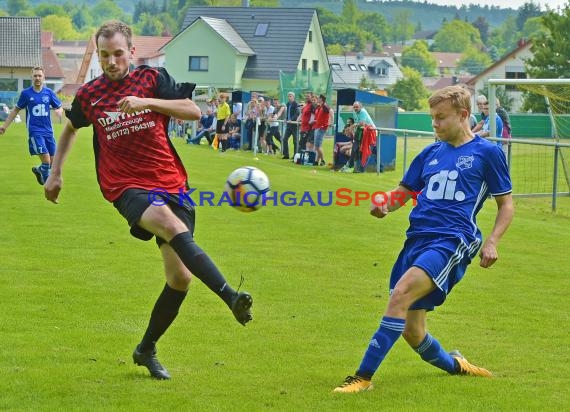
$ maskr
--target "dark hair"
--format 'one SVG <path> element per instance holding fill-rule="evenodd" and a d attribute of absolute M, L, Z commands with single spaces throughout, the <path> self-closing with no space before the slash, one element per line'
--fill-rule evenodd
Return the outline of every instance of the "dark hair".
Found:
<path fill-rule="evenodd" d="M 323 102 L 326 102 L 326 96 L 324 94 L 320 94 L 319 97 L 322 101 L 323 99 Z"/>

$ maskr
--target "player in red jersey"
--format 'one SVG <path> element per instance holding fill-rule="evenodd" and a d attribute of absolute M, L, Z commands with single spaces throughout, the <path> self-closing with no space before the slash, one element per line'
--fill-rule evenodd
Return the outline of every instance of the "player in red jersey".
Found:
<path fill-rule="evenodd" d="M 147 330 L 133 354 L 134 363 L 147 367 L 154 379 L 170 379 L 170 374 L 157 360 L 155 344 L 174 320 L 187 293 L 192 274 L 199 278 L 229 306 L 239 323 L 244 325 L 251 320 L 252 296 L 245 292 L 239 292 L 230 287 L 221 273 L 209 257 L 194 241 L 195 206 L 185 198 L 184 192 L 188 187 L 186 171 L 167 134 L 169 117 L 184 120 L 197 120 L 200 116 L 200 109 L 190 98 L 196 85 L 189 83 L 176 83 L 165 69 L 142 66 L 132 69 L 130 65 L 135 49 L 132 44 L 132 32 L 129 26 L 119 21 L 110 21 L 103 24 L 96 33 L 97 51 L 103 75 L 83 85 L 78 91 L 67 114 L 68 121 L 61 135 L 51 174 L 44 187 L 46 198 L 56 204 L 63 184 L 62 169 L 76 137 L 78 128 L 92 126 L 98 182 L 104 197 L 113 204 L 129 223 L 132 235 L 145 241 L 155 237 L 164 261 L 166 284 L 152 311 Z"/>

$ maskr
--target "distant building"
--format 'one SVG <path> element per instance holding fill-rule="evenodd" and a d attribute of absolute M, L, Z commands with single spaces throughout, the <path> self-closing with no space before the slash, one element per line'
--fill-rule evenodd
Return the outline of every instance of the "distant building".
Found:
<path fill-rule="evenodd" d="M 332 74 L 332 83 L 333 89 L 338 89 L 351 88 L 358 89 L 364 77 L 366 82 L 375 84 L 377 89 L 384 90 L 394 85 L 399 79 L 403 78 L 402 72 L 392 57 L 388 57 L 377 55 L 367 55 L 359 53 L 357 54 L 335 55 L 329 56 L 330 69 Z"/>

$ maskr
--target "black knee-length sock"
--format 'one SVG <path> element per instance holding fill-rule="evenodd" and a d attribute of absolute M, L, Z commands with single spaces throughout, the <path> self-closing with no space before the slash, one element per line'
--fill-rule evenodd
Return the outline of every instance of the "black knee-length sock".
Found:
<path fill-rule="evenodd" d="M 139 351 L 143 352 L 154 349 L 155 344 L 173 322 L 177 315 L 180 307 L 186 296 L 187 292 L 180 291 L 173 289 L 166 284 L 162 292 L 158 298 L 152 311 L 147 329 L 139 346 Z"/>
<path fill-rule="evenodd" d="M 195 242 L 190 232 L 184 232 L 175 236 L 169 243 L 187 268 L 199 279 L 223 300 L 229 306 L 231 306 L 231 301 L 235 294 L 235 290 L 230 287 L 222 274 L 210 258 Z"/>

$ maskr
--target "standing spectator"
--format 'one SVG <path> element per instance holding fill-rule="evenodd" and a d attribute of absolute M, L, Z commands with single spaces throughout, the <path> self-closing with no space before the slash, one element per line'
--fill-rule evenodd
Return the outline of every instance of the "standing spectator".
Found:
<path fill-rule="evenodd" d="M 275 153 L 280 148 L 275 144 L 274 140 L 281 141 L 280 124 L 279 120 L 284 112 L 284 106 L 280 104 L 276 99 L 275 102 L 275 106 L 271 105 L 270 106 L 267 111 L 268 120 L 269 124 L 269 128 L 268 132 L 266 136 L 266 142 L 268 149 Z"/>
<path fill-rule="evenodd" d="M 487 102 L 483 106 L 483 112 L 485 116 L 481 130 L 477 133 L 482 137 L 490 137 L 490 124 L 489 107 Z M 503 123 L 501 118 L 496 112 L 495 117 L 496 128 L 495 133 L 495 137 L 501 137 L 503 132 Z M 502 143 L 503 142 L 499 141 L 495 144 L 502 148 Z"/>
<path fill-rule="evenodd" d="M 31 156 L 37 155 L 42 163 L 38 166 L 31 167 L 38 183 L 42 186 L 49 176 L 54 155 L 56 151 L 56 143 L 53 130 L 50 113 L 50 109 L 54 108 L 57 115 L 61 118 L 63 112 L 61 103 L 54 92 L 44 85 L 45 77 L 43 67 L 37 66 L 32 69 L 31 75 L 32 79 L 32 86 L 23 90 L 15 107 L 11 110 L 4 123 L 0 128 L 0 135 L 4 134 L 10 125 L 17 117 L 20 110 L 26 108 L 26 123 L 28 130 L 28 134 L 29 152 Z"/>
<path fill-rule="evenodd" d="M 502 107 L 499 99 L 497 97 L 496 102 L 496 114 L 498 114 L 501 119 L 503 124 L 503 128 L 501 136 L 504 139 L 509 139 L 512 137 L 511 133 L 512 129 L 511 128 L 510 117 L 506 110 Z M 510 143 L 508 140 L 504 140 L 501 147 L 506 155 L 507 153 L 508 147 Z"/>
<path fill-rule="evenodd" d="M 312 103 L 312 92 L 306 92 L 305 97 L 305 103 L 302 108 L 299 116 L 296 122 L 300 122 L 300 131 L 299 152 L 303 150 L 307 150 L 308 148 L 307 144 L 309 140 L 314 141 L 310 136 L 312 133 L 312 127 L 310 121 L 314 114 Z"/>
<path fill-rule="evenodd" d="M 213 134 L 215 133 L 215 129 L 214 122 L 215 118 L 212 112 L 212 108 L 208 108 L 206 114 L 202 114 L 199 121 L 198 125 L 198 129 L 195 137 L 187 139 L 187 143 L 200 144 L 202 138 L 206 138 L 210 146 L 213 140 Z"/>
<path fill-rule="evenodd" d="M 216 126 L 216 132 L 218 139 L 220 152 L 224 152 L 228 147 L 228 132 L 227 123 L 231 114 L 230 108 L 227 102 L 227 96 L 224 92 L 219 95 L 219 103 L 217 109 L 216 117 L 217 121 Z"/>
<path fill-rule="evenodd" d="M 282 141 L 282 147 L 283 159 L 290 159 L 289 149 L 289 145 L 288 141 L 291 136 L 293 137 L 294 153 L 298 153 L 298 135 L 297 137 L 298 129 L 297 120 L 300 113 L 298 104 L 295 99 L 295 94 L 292 92 L 288 92 L 288 100 L 286 106 L 286 113 L 285 118 L 286 126 Z"/>
<path fill-rule="evenodd" d="M 306 145 L 308 151 L 315 152 L 314 138 L 314 134 L 316 126 L 315 119 L 318 97 L 314 94 L 312 94 L 311 99 L 311 115 L 309 119 L 309 124 L 311 129 L 309 134 L 307 136 L 307 141 Z"/>
<path fill-rule="evenodd" d="M 478 95 L 476 98 L 476 104 L 479 111 L 480 112 L 481 120 L 471 129 L 473 133 L 476 133 L 481 130 L 484 124 L 486 117 L 484 110 L 485 105 L 489 103 L 488 102 L 487 99 L 485 95 Z"/>
<path fill-rule="evenodd" d="M 245 114 L 246 118 L 245 127 L 245 139 L 247 146 L 247 150 L 252 150 L 253 136 L 255 132 L 256 124 L 256 120 L 258 116 L 259 107 L 258 100 L 258 95 L 256 92 L 252 92 L 250 101 L 247 105 Z"/>
<path fill-rule="evenodd" d="M 316 154 L 315 163 L 317 165 L 322 166 L 326 165 L 322 148 L 324 137 L 330 125 L 330 120 L 331 116 L 330 107 L 326 103 L 326 96 L 322 94 L 318 96 L 317 107 L 315 113 L 315 128 L 314 145 Z"/>
<path fill-rule="evenodd" d="M 397 188 L 374 199 L 370 212 L 373 217 L 384 218 L 415 198 L 415 207 L 411 208 L 407 238 L 394 266 L 390 278 L 388 305 L 377 329 L 370 340 L 359 367 L 354 375 L 349 376 L 333 391 L 344 393 L 367 391 L 372 389 L 371 380 L 395 342 L 402 336 L 413 350 L 426 362 L 450 374 L 490 377 L 492 373 L 469 362 L 457 351 L 448 353 L 426 329 L 427 314 L 445 302 L 447 296 L 463 277 L 468 266 L 479 252 L 481 267 L 488 268 L 498 260 L 497 245 L 512 221 L 514 211 L 511 182 L 504 154 L 494 145 L 472 133 L 469 128 L 469 116 L 471 108 L 469 91 L 459 86 L 450 86 L 436 92 L 428 99 L 432 124 L 440 140 L 425 148 L 412 162 L 402 181 Z M 498 206 L 493 228 L 484 243 L 481 231 L 476 225 L 475 217 L 490 193 Z"/>
<path fill-rule="evenodd" d="M 127 220 L 133 236 L 147 241 L 155 237 L 164 262 L 166 284 L 151 313 L 147 329 L 133 353 L 134 363 L 146 367 L 155 379 L 170 379 L 170 375 L 157 359 L 156 343 L 174 321 L 187 294 L 192 274 L 198 278 L 226 303 L 238 322 L 244 325 L 252 319 L 250 311 L 252 299 L 248 293 L 234 290 L 210 258 L 194 241 L 195 211 L 193 204 L 184 200 L 179 191 L 188 189 L 188 176 L 179 156 L 168 139 L 166 127 L 169 117 L 196 121 L 200 115 L 199 107 L 190 99 L 196 84 L 186 83 L 178 84 L 165 69 L 140 66 L 132 69 L 131 62 L 134 52 L 131 27 L 122 22 L 114 20 L 103 24 L 94 35 L 98 56 L 103 74 L 80 87 L 67 114 L 68 120 L 61 134 L 52 172 L 44 187 L 46 198 L 56 204 L 63 184 L 62 171 L 80 127 L 92 126 L 98 181 L 103 195 Z M 145 127 L 132 129 L 132 123 Z M 157 187 L 163 195 L 158 196 Z M 129 290 L 124 295 L 129 298 Z"/>

